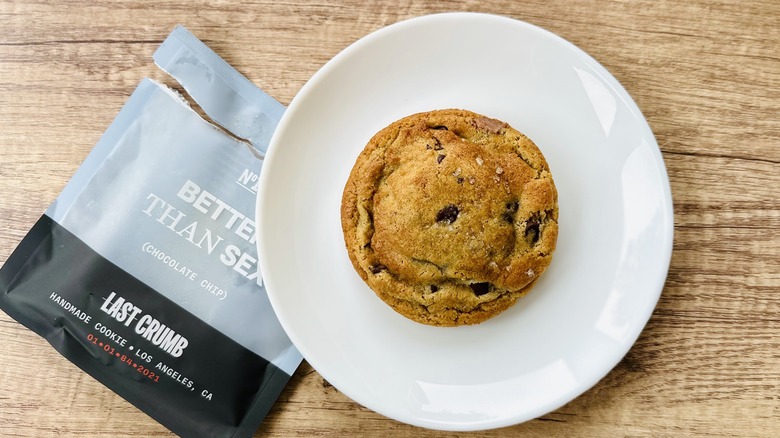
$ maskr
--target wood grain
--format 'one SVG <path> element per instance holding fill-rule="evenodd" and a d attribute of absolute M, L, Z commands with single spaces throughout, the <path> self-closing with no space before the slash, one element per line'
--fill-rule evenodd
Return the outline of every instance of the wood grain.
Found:
<path fill-rule="evenodd" d="M 636 344 L 616 368 L 592 389 L 557 411 L 519 426 L 467 434 L 474 437 L 639 436 L 777 437 L 780 430 L 780 153 L 780 3 L 773 0 L 727 1 L 442 1 L 245 1 L 189 2 L 98 1 L 0 1 L 0 263 L 5 259 L 63 187 L 144 75 L 166 81 L 153 65 L 151 55 L 177 22 L 185 25 L 236 68 L 285 105 L 317 69 L 346 46 L 370 32 L 400 20 L 430 13 L 457 10 L 503 14 L 539 25 L 568 39 L 598 60 L 625 86 L 649 121 L 664 156 L 672 188 L 675 212 L 675 244 L 669 275 L 658 307 Z M 0 437 L 64 437 L 171 436 L 170 432 L 76 368 L 35 335 L 0 312 Z M 350 401 L 304 362 L 256 435 L 285 437 L 348 436 L 450 437 L 464 434 L 427 431 L 387 419 Z"/>

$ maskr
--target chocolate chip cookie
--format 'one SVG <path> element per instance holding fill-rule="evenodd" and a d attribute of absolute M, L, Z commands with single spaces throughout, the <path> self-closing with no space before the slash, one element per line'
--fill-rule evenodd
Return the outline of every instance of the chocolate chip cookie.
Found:
<path fill-rule="evenodd" d="M 341 219 L 346 247 L 353 266 L 377 296 L 399 313 L 417 322 L 437 326 L 452 326 L 481 323 L 508 308 L 529 290 L 550 263 L 558 235 L 557 192 L 546 160 L 536 145 L 527 137 L 503 122 L 465 110 L 447 109 L 411 115 L 395 122 L 378 132 L 368 143 L 357 159 L 344 189 L 341 206 Z"/>

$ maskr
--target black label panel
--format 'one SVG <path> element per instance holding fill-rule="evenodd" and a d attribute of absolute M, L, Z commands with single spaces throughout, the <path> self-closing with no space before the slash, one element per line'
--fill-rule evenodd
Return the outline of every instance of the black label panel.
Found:
<path fill-rule="evenodd" d="M 177 434 L 184 436 L 251 436 L 274 403 L 290 376 L 266 360 L 237 343 L 104 258 L 47 216 L 43 215 L 0 270 L 0 307 L 12 317 L 48 340 L 54 348 L 86 372 Z"/>

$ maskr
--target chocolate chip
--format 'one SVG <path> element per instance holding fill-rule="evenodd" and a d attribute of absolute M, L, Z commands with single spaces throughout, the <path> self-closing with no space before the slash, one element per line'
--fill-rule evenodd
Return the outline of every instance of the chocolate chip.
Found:
<path fill-rule="evenodd" d="M 448 130 L 448 128 L 446 126 L 442 125 L 438 125 L 434 126 L 431 126 L 430 129 L 437 130 Z"/>
<path fill-rule="evenodd" d="M 442 154 L 439 154 L 437 157 L 437 163 L 439 163 L 440 164 L 446 156 Z"/>
<path fill-rule="evenodd" d="M 480 296 L 488 293 L 490 289 L 491 285 L 490 283 L 486 282 L 483 282 L 479 283 L 473 283 L 469 285 L 473 291 L 474 291 L 475 295 Z"/>
<path fill-rule="evenodd" d="M 439 289 L 439 287 L 435 285 L 431 285 L 430 287 L 430 291 L 433 293 L 437 292 Z"/>
<path fill-rule="evenodd" d="M 457 181 L 458 184 L 462 184 L 464 182 L 464 178 L 462 177 L 458 177 L 456 181 Z"/>
<path fill-rule="evenodd" d="M 477 128 L 489 131 L 489 132 L 497 134 L 501 131 L 501 129 L 507 126 L 507 124 L 498 120 L 493 119 L 485 117 L 479 117 L 481 118 L 474 119 L 473 123 Z"/>
<path fill-rule="evenodd" d="M 506 222 L 511 224 L 514 223 L 514 214 L 518 211 L 519 207 L 519 203 L 516 199 L 515 201 L 507 202 L 505 205 L 506 211 L 502 215 L 502 217 Z"/>
<path fill-rule="evenodd" d="M 526 223 L 526 227 L 524 232 L 526 240 L 529 244 L 534 245 L 538 242 L 540 231 L 540 224 L 538 220 L 534 218 L 530 218 Z"/>
<path fill-rule="evenodd" d="M 370 267 L 370 270 L 372 274 L 377 274 L 383 271 L 387 270 L 387 268 L 386 266 L 381 264 L 377 264 Z"/>
<path fill-rule="evenodd" d="M 436 219 L 437 222 L 443 222 L 448 224 L 452 224 L 457 218 L 459 213 L 459 210 L 457 206 L 450 204 L 441 209 L 437 214 Z"/>

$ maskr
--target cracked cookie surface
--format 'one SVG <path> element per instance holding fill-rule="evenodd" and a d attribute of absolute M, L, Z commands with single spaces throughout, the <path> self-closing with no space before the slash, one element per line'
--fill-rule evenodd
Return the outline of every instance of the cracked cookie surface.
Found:
<path fill-rule="evenodd" d="M 353 266 L 377 296 L 399 313 L 417 322 L 438 326 L 452 326 L 480 323 L 505 310 L 528 291 L 550 263 L 558 235 L 557 192 L 544 156 L 531 140 L 505 123 L 466 110 L 448 109 L 410 115 L 389 125 L 372 137 L 357 159 L 343 192 L 341 207 L 341 218 L 346 248 Z"/>

